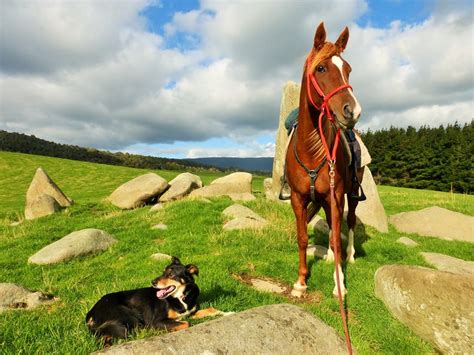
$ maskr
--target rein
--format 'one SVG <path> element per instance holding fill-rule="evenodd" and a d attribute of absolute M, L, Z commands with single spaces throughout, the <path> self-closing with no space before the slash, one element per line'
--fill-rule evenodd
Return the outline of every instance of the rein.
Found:
<path fill-rule="evenodd" d="M 330 149 L 323 133 L 322 126 L 323 117 L 326 115 L 330 122 L 334 124 L 334 118 L 328 105 L 329 100 L 335 95 L 342 90 L 352 88 L 350 84 L 341 85 L 326 95 L 321 89 L 313 73 L 307 72 L 307 92 L 310 102 L 316 109 L 320 111 L 318 122 L 320 136 L 326 156 L 318 167 L 313 170 L 308 169 L 301 161 L 297 155 L 296 142 L 296 137 L 295 135 L 294 151 L 295 157 L 297 161 L 309 175 L 310 179 L 311 200 L 315 202 L 315 182 L 318 172 L 327 160 L 329 167 L 329 171 L 331 198 L 331 221 L 334 222 L 336 209 L 335 202 L 335 171 L 336 155 L 340 139 L 340 127 L 337 128 L 335 139 L 332 151 Z M 338 289 L 339 306 L 342 319 L 348 352 L 351 355 L 353 355 L 351 341 L 348 328 L 346 314 L 344 310 L 339 277 L 340 254 L 338 251 L 338 243 L 335 241 L 334 246 L 336 258 L 335 267 L 337 291 Z M 318 108 L 311 95 L 311 83 L 319 95 L 323 99 L 323 103 Z"/>

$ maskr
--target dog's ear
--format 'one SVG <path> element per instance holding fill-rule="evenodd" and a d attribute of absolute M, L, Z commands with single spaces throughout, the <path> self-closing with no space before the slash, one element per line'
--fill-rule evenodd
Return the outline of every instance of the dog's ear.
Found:
<path fill-rule="evenodd" d="M 174 256 L 172 256 L 172 260 L 171 263 L 174 264 L 182 264 L 179 258 L 178 258 Z"/>
<path fill-rule="evenodd" d="M 189 274 L 198 276 L 199 272 L 199 270 L 197 266 L 192 264 L 189 264 L 185 266 L 186 270 Z"/>

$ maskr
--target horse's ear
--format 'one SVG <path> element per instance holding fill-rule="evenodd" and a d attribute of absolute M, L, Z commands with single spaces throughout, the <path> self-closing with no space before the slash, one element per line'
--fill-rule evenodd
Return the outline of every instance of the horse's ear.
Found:
<path fill-rule="evenodd" d="M 319 50 L 325 42 L 326 38 L 326 31 L 324 26 L 324 22 L 321 22 L 317 28 L 314 39 L 314 48 L 315 50 Z"/>
<path fill-rule="evenodd" d="M 345 50 L 349 37 L 349 30 L 347 26 L 346 26 L 335 43 L 336 46 L 340 48 L 341 52 Z"/>

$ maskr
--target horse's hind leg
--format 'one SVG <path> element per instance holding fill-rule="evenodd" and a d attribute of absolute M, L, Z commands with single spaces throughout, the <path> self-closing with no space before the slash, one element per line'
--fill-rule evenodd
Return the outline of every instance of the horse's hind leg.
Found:
<path fill-rule="evenodd" d="M 308 273 L 306 255 L 308 243 L 307 224 L 307 209 L 305 201 L 301 195 L 294 192 L 291 193 L 291 201 L 296 220 L 299 257 L 298 281 L 293 285 L 293 289 L 291 295 L 295 297 L 301 297 L 307 289 L 306 282 L 306 278 Z"/>
<path fill-rule="evenodd" d="M 346 261 L 350 263 L 354 263 L 355 261 L 354 257 L 355 253 L 354 242 L 354 231 L 356 223 L 356 216 L 355 211 L 359 201 L 354 200 L 350 198 L 348 193 L 348 206 L 347 223 L 349 231 L 348 234 L 348 244 L 346 250 L 347 256 Z"/>

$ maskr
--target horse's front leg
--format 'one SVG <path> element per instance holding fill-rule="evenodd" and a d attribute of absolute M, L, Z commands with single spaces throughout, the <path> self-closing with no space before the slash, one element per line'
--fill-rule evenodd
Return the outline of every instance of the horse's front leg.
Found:
<path fill-rule="evenodd" d="M 334 201 L 330 204 L 331 218 L 331 230 L 330 247 L 334 252 L 336 264 L 336 269 L 333 274 L 335 285 L 333 291 L 333 295 L 337 297 L 338 295 L 337 280 L 339 275 L 339 282 L 342 298 L 346 295 L 347 291 L 344 285 L 344 275 L 342 271 L 341 263 L 342 257 L 342 250 L 341 229 L 343 216 L 344 204 L 344 192 L 334 192 Z"/>
<path fill-rule="evenodd" d="M 302 196 L 292 190 L 291 201 L 296 220 L 297 234 L 299 257 L 298 279 L 294 285 L 291 295 L 295 297 L 301 297 L 307 289 L 306 280 L 308 272 L 306 254 L 308 244 L 307 223 L 307 204 Z"/>

